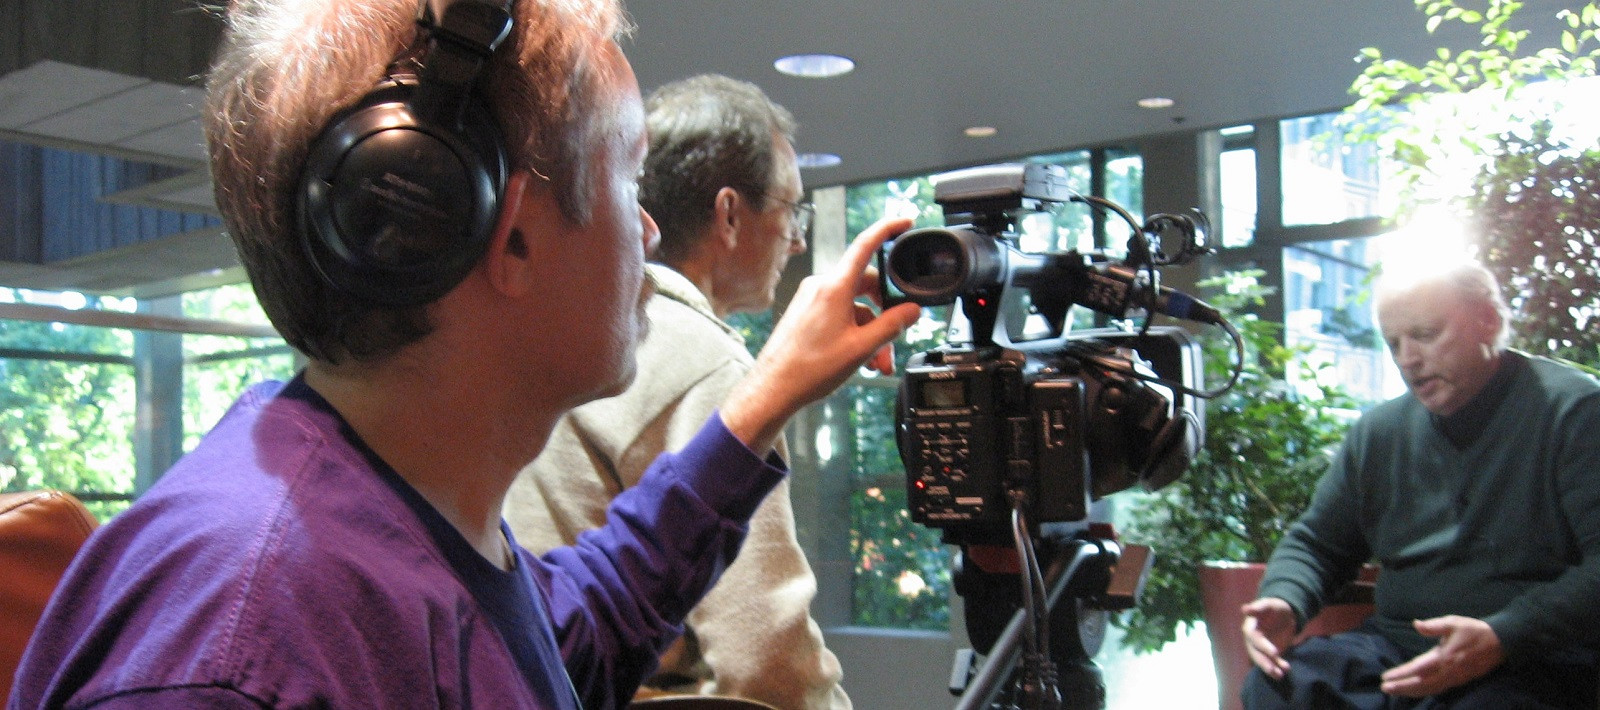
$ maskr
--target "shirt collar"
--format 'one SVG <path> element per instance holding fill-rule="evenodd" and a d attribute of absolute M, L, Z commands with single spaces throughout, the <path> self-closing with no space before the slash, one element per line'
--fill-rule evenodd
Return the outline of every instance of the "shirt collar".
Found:
<path fill-rule="evenodd" d="M 1467 448 L 1481 436 L 1495 412 L 1508 395 L 1516 375 L 1527 367 L 1526 357 L 1516 351 L 1504 350 L 1497 370 L 1485 384 L 1483 388 L 1457 411 L 1447 416 L 1432 415 L 1435 427 L 1442 434 L 1458 449 Z"/>
<path fill-rule="evenodd" d="M 741 344 L 745 342 L 743 335 L 729 324 L 717 317 L 707 297 L 686 277 L 665 265 L 649 262 L 646 266 L 648 275 L 653 281 L 658 295 L 684 304 L 709 319 Z"/>

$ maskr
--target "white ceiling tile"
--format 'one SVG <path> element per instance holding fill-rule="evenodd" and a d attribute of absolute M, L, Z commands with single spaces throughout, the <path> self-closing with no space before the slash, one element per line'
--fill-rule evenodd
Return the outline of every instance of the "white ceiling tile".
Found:
<path fill-rule="evenodd" d="M 49 118 L 106 95 L 124 91 L 141 84 L 148 84 L 150 80 L 47 60 L 0 77 L 0 127 L 24 131 L 26 126 Z"/>
<path fill-rule="evenodd" d="M 106 94 L 45 119 L 35 121 L 20 128 L 23 132 L 87 143 L 113 144 L 181 122 L 197 115 L 201 96 L 198 89 L 156 82 L 146 82 L 119 92 Z"/>
<path fill-rule="evenodd" d="M 140 152 L 173 157 L 204 163 L 207 159 L 203 133 L 198 116 L 192 116 L 185 120 L 132 136 L 114 143 L 117 147 Z"/>

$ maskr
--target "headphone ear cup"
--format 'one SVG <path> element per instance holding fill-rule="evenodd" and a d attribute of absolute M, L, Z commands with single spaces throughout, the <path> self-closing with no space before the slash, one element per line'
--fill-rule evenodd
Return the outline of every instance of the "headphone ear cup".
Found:
<path fill-rule="evenodd" d="M 331 123 L 311 147 L 302 176 L 299 202 L 301 242 L 311 263 L 330 286 L 372 303 L 396 308 L 430 303 L 458 284 L 481 258 L 491 236 L 508 165 L 496 124 L 478 101 L 467 101 L 459 128 L 428 122 L 412 108 L 415 85 L 403 81 L 384 84 Z"/>

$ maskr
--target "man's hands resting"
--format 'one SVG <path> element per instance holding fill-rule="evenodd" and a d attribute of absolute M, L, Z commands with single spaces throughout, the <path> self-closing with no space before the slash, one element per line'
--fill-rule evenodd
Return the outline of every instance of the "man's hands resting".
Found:
<path fill-rule="evenodd" d="M 1414 621 L 1414 628 L 1424 636 L 1438 639 L 1438 644 L 1432 649 L 1407 662 L 1390 669 L 1383 674 L 1381 689 L 1387 694 L 1409 697 L 1421 697 L 1438 694 L 1487 674 L 1504 660 L 1504 653 L 1498 637 L 1489 625 L 1480 619 L 1451 615 L 1431 619 Z"/>
<path fill-rule="evenodd" d="M 1413 622 L 1415 629 L 1424 636 L 1438 639 L 1438 644 L 1432 649 L 1385 672 L 1382 677 L 1382 691 L 1387 694 L 1415 698 L 1436 695 L 1485 675 L 1504 662 L 1504 653 L 1498 637 L 1487 623 L 1479 619 L 1452 615 Z M 1254 600 L 1240 608 L 1244 615 L 1242 631 L 1251 661 L 1270 678 L 1281 679 L 1291 666 L 1281 655 L 1294 640 L 1296 621 L 1295 613 L 1285 600 L 1268 597 Z"/>
<path fill-rule="evenodd" d="M 1283 651 L 1288 649 L 1296 633 L 1297 618 L 1294 611 L 1286 601 L 1273 597 L 1263 597 L 1242 605 L 1241 610 L 1244 615 L 1242 627 L 1246 648 L 1252 662 L 1270 678 L 1281 679 L 1288 670 L 1290 665 L 1282 656 Z"/>

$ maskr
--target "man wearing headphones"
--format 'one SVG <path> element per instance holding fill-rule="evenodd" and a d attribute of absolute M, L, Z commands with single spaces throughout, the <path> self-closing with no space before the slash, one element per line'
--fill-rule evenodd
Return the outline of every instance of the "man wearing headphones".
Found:
<path fill-rule="evenodd" d="M 616 0 L 545 0 L 436 2 L 236 0 L 209 82 L 205 120 L 219 207 L 269 319 L 310 362 L 292 382 L 260 384 L 245 394 L 206 437 L 132 507 L 96 531 L 59 587 L 22 661 L 9 708 L 360 707 L 602 708 L 623 705 L 737 549 L 750 513 L 786 473 L 771 450 L 788 416 L 835 388 L 860 364 L 890 368 L 886 344 L 918 317 L 915 305 L 873 313 L 855 299 L 871 291 L 870 253 L 907 222 L 881 222 L 850 247 L 837 271 L 806 281 L 752 369 L 682 451 L 662 456 L 639 484 L 615 499 L 605 526 L 538 558 L 517 545 L 499 515 L 506 491 L 566 410 L 628 386 L 650 292 L 642 266 L 657 229 L 635 197 L 646 146 L 638 85 L 615 40 L 625 23 Z"/>
<path fill-rule="evenodd" d="M 624 394 L 578 407 L 559 422 L 542 454 L 518 477 L 507 498 L 506 518 L 518 540 L 535 552 L 573 543 L 580 532 L 603 525 L 609 501 L 639 481 L 656 455 L 683 447 L 752 365 L 740 333 L 722 319 L 734 312 L 765 312 L 773 303 L 776 284 L 790 256 L 804 251 L 810 205 L 805 204 L 793 146 L 795 124 L 791 115 L 753 84 L 706 74 L 659 87 L 646 101 L 649 147 L 639 199 L 660 227 L 660 246 L 648 270 L 657 292 L 648 305 L 649 333 L 639 347 L 639 376 Z M 689 615 L 685 636 L 670 648 L 640 694 L 683 693 L 744 697 L 787 709 L 850 708 L 850 701 L 838 683 L 843 673 L 808 611 L 817 583 L 798 543 L 787 483 L 780 483 L 756 511 L 738 557 L 708 596 Z M 777 451 L 787 457 L 782 436 Z"/>

